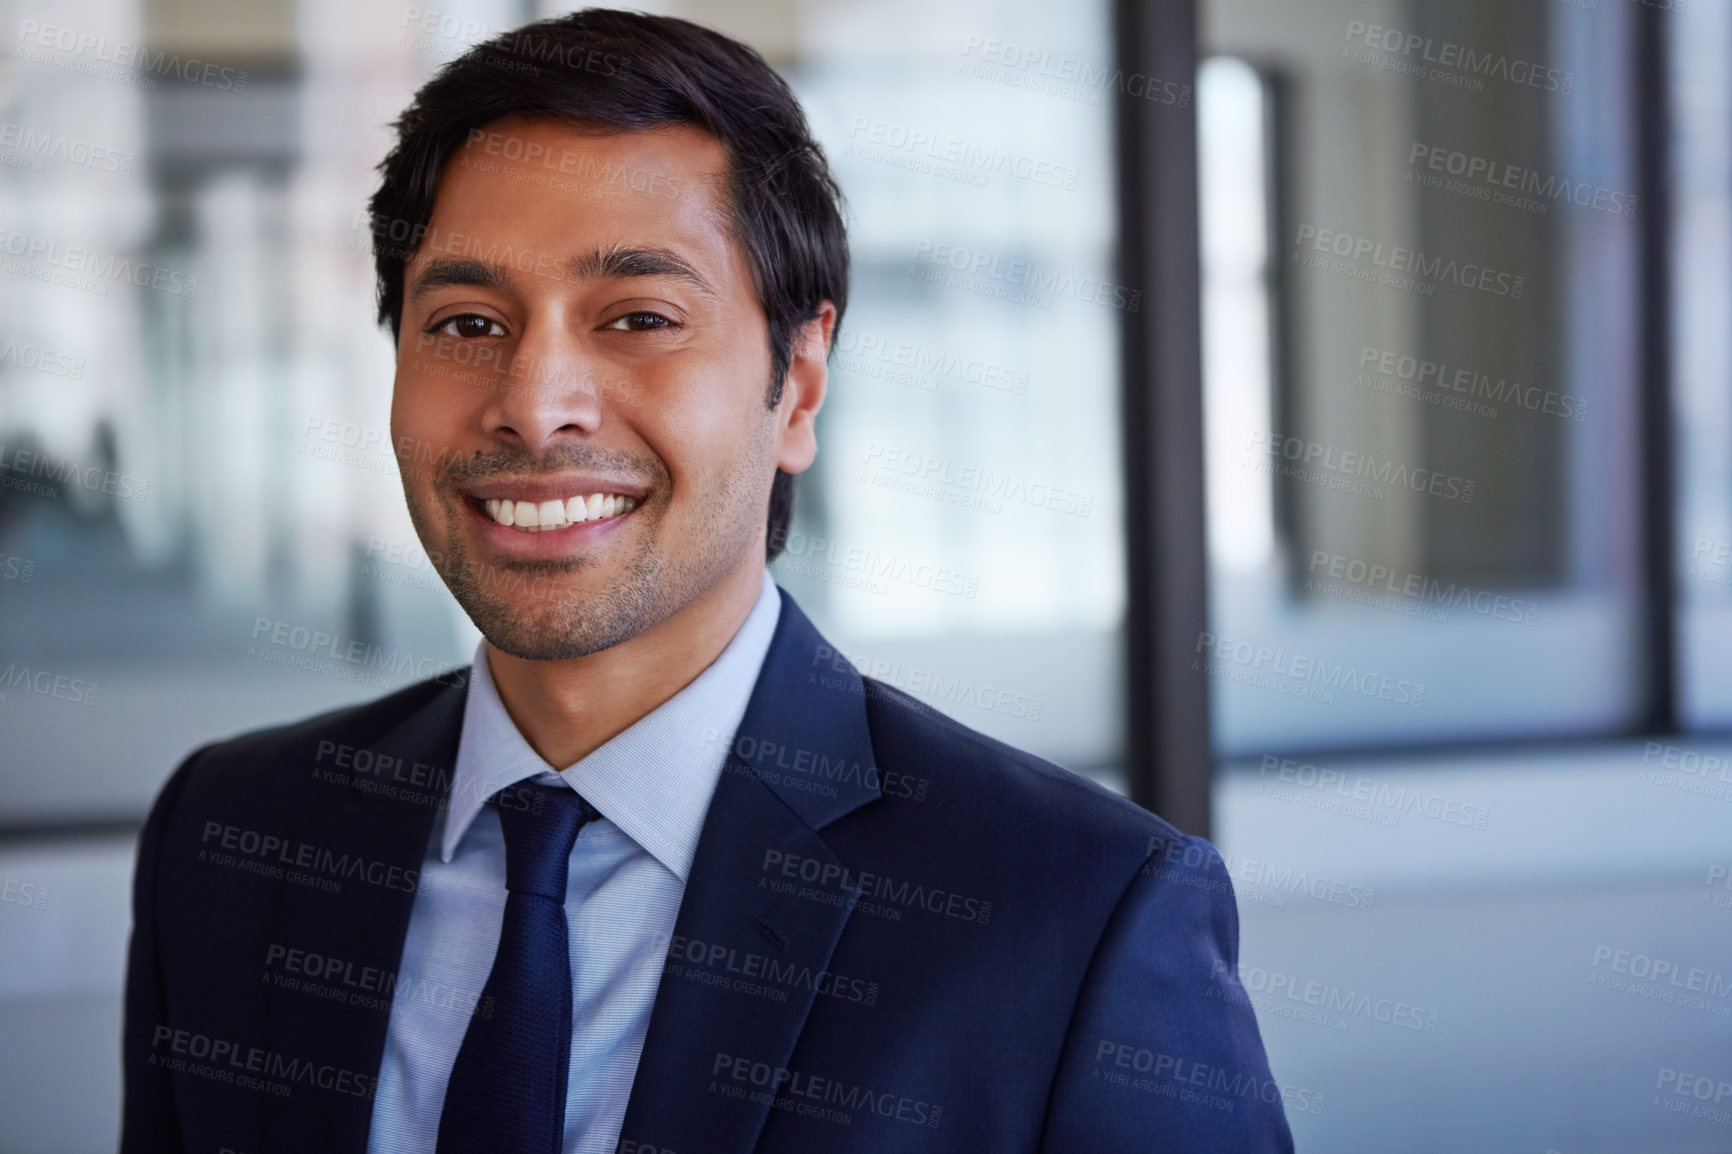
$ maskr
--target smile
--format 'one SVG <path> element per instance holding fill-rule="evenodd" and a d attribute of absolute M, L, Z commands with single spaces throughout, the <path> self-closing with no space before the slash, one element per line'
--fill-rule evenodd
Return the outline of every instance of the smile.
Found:
<path fill-rule="evenodd" d="M 639 502 L 636 498 L 620 494 L 594 493 L 588 495 L 536 502 L 505 499 L 487 499 L 484 503 L 486 513 L 497 524 L 529 532 L 558 529 L 577 523 L 598 521 L 620 516 L 636 508 Z"/>

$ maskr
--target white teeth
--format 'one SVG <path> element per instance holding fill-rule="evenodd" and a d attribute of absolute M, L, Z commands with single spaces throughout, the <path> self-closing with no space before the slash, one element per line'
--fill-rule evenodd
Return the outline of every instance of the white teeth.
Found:
<path fill-rule="evenodd" d="M 532 532 L 562 528 L 567 525 L 617 516 L 635 509 L 638 503 L 635 499 L 619 494 L 594 493 L 587 496 L 573 496 L 562 501 L 555 499 L 537 502 L 491 499 L 484 500 L 484 506 L 490 518 L 499 524 Z"/>

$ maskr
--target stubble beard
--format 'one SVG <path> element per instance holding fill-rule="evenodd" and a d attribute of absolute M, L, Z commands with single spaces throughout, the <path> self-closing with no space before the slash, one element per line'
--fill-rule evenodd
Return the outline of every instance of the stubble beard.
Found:
<path fill-rule="evenodd" d="M 424 547 L 430 547 L 433 518 L 443 522 L 447 547 L 439 569 L 446 586 L 486 640 L 504 653 L 524 660 L 562 660 L 589 655 L 623 643 L 675 615 L 718 584 L 739 562 L 754 541 L 753 522 L 762 527 L 766 503 L 737 469 L 720 485 L 697 485 L 703 495 L 689 520 L 706 531 L 701 545 L 686 556 L 669 558 L 655 531 L 663 523 L 672 495 L 666 484 L 629 516 L 645 518 L 639 551 L 603 590 L 580 597 L 560 592 L 566 576 L 597 567 L 595 561 L 571 558 L 477 562 L 470 557 L 462 530 L 468 511 L 454 487 L 437 481 L 427 509 L 405 485 L 405 495 L 413 526 Z"/>

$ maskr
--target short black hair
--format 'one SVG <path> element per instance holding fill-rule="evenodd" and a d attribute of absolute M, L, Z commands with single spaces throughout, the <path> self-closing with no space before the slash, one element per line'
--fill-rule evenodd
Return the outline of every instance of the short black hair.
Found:
<path fill-rule="evenodd" d="M 767 325 L 772 371 L 766 402 L 773 409 L 780 400 L 796 334 L 826 300 L 834 303 L 838 326 L 847 301 L 849 258 L 839 188 L 790 88 L 757 52 L 746 45 L 686 20 L 607 9 L 590 9 L 524 26 L 476 46 L 438 71 L 395 122 L 397 142 L 379 166 L 381 184 L 370 200 L 379 321 L 399 337 L 406 266 L 432 217 L 438 183 L 449 160 L 477 129 L 504 118 L 520 116 L 630 132 L 674 124 L 693 125 L 723 144 L 729 159 L 729 191 L 736 235 L 747 257 Z M 767 507 L 767 561 L 780 554 L 793 515 L 793 476 L 778 470 Z"/>

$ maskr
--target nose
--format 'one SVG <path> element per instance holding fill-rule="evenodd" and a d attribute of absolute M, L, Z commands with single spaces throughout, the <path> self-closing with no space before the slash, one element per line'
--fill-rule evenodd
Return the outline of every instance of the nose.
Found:
<path fill-rule="evenodd" d="M 536 454 L 547 450 L 564 438 L 592 436 L 599 430 L 602 418 L 601 365 L 578 333 L 572 331 L 559 316 L 536 314 L 530 318 L 520 337 L 509 369 L 483 416 L 485 431 L 491 436 Z"/>

